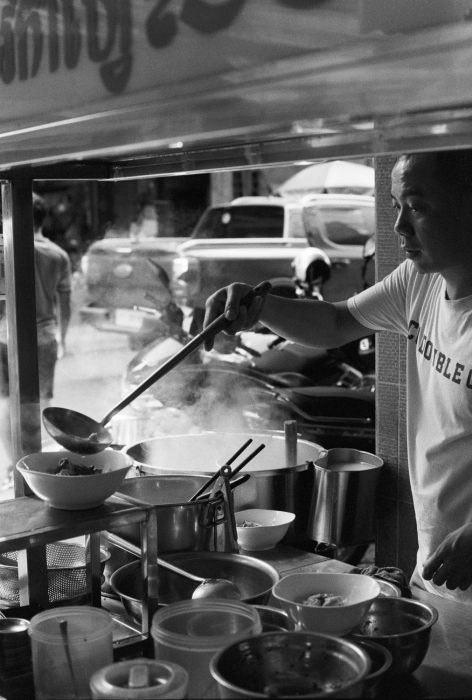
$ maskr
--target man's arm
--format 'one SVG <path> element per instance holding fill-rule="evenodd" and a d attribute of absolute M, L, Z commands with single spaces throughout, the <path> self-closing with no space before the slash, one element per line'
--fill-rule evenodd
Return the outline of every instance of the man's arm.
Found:
<path fill-rule="evenodd" d="M 267 299 L 260 317 L 260 321 L 274 332 L 281 336 L 303 345 L 327 348 L 334 348 L 372 333 L 372 329 L 368 329 L 357 321 L 348 309 L 347 301 L 333 303 L 324 301 L 312 300 L 294 300 L 270 295 Z"/>
<path fill-rule="evenodd" d="M 269 294 L 266 298 L 256 297 L 247 308 L 240 302 L 252 287 L 245 284 L 235 283 L 219 290 L 207 299 L 204 327 L 223 312 L 232 323 L 227 332 L 234 333 L 251 327 L 259 320 L 275 333 L 285 338 L 304 345 L 328 348 L 334 348 L 372 333 L 372 329 L 367 328 L 358 322 L 348 309 L 347 301 L 334 303 L 324 301 L 288 299 Z M 207 350 L 211 349 L 213 343 L 210 339 L 205 345 Z"/>

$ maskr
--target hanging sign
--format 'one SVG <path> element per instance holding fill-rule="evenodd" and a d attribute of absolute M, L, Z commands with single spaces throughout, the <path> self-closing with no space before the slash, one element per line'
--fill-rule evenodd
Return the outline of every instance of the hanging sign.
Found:
<path fill-rule="evenodd" d="M 244 81 L 244 71 L 268 62 L 319 51 L 335 50 L 361 40 L 366 31 L 388 31 L 389 22 L 382 23 L 383 12 L 392 4 L 377 0 L 344 1 L 334 0 L 187 0 L 0 0 L 0 92 L 2 103 L 0 123 L 10 119 L 26 120 L 34 115 L 45 113 L 58 119 L 70 114 L 99 107 L 102 100 L 165 87 L 173 89 L 196 78 L 239 73 Z M 455 0 L 401 0 L 403 21 L 408 15 L 408 5 L 427 5 L 429 11 L 412 15 L 416 27 L 421 15 L 423 23 L 447 22 L 464 4 Z"/>

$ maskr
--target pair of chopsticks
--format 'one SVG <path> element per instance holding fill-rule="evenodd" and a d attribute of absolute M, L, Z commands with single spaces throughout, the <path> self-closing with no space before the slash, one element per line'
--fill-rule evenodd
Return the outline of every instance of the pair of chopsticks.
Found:
<path fill-rule="evenodd" d="M 230 479 L 235 475 L 265 448 L 265 444 L 261 444 L 247 457 L 237 466 L 232 471 Z M 209 488 L 216 480 L 220 474 L 220 470 L 219 470 L 210 477 L 208 481 L 204 484 L 193 494 L 189 500 L 190 503 L 195 500 Z M 251 437 L 226 461 L 224 466 L 230 466 L 253 441 Z"/>

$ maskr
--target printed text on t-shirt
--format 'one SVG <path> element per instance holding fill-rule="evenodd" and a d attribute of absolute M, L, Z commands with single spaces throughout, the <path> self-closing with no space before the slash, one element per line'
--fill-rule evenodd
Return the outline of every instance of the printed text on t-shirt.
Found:
<path fill-rule="evenodd" d="M 467 369 L 465 364 L 450 357 L 438 349 L 427 336 L 416 320 L 410 320 L 409 327 L 408 340 L 415 342 L 417 348 L 417 352 L 423 356 L 433 367 L 437 372 L 456 384 L 465 384 L 467 388 L 472 389 L 472 368 Z"/>

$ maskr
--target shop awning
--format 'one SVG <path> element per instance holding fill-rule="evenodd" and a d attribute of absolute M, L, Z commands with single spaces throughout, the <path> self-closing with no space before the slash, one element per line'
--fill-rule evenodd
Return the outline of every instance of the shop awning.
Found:
<path fill-rule="evenodd" d="M 218 168 L 255 167 L 298 160 L 358 156 L 434 147 L 452 147 L 469 143 L 472 106 L 472 26 L 468 1 L 460 0 L 263 0 L 174 0 L 168 3 L 145 0 L 72 0 L 62 3 L 33 0 L 27 3 L 2 0 L 0 32 L 0 158 L 2 174 L 32 169 L 46 177 L 52 164 L 57 179 L 57 164 L 73 163 L 76 176 L 87 177 L 90 172 L 113 178 L 200 171 Z"/>

